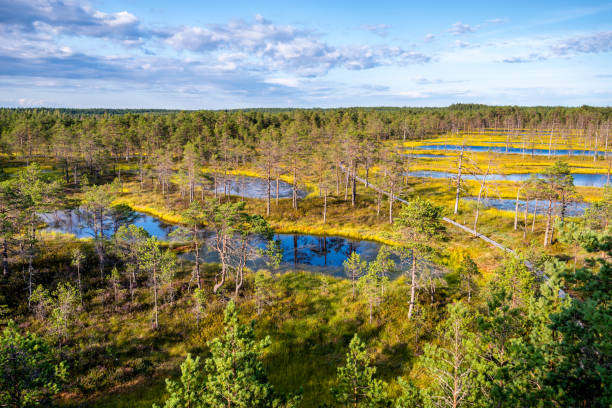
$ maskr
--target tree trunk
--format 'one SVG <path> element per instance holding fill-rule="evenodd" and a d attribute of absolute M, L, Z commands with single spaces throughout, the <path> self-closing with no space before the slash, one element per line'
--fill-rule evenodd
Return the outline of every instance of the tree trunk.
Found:
<path fill-rule="evenodd" d="M 266 194 L 267 198 L 266 207 L 266 214 L 268 218 L 270 216 L 271 204 L 271 184 L 270 169 L 268 166 L 267 177 L 267 189 Z"/>
<path fill-rule="evenodd" d="M 159 328 L 158 321 L 158 294 L 157 279 L 156 268 L 153 268 L 153 277 L 154 299 L 154 329 L 158 329 Z"/>
<path fill-rule="evenodd" d="M 549 233 L 550 235 L 552 205 L 552 200 L 549 199 L 549 202 L 547 211 L 546 216 L 547 216 L 545 232 L 543 246 L 548 246 L 550 242 L 550 238 Z"/>
<path fill-rule="evenodd" d="M 297 169 L 298 168 L 294 167 L 293 172 L 293 179 L 292 192 L 293 204 L 293 208 L 297 210 L 298 207 L 297 202 Z"/>
<path fill-rule="evenodd" d="M 413 249 L 412 251 L 412 257 L 411 280 L 411 294 L 409 307 L 408 314 L 408 319 L 410 319 L 413 313 L 415 301 L 416 281 L 416 255 Z"/>
<path fill-rule="evenodd" d="M 393 189 L 391 188 L 389 192 L 389 224 L 393 224 L 393 204 L 394 198 L 393 193 Z"/>
<path fill-rule="evenodd" d="M 520 187 L 517 191 L 515 206 L 514 228 L 515 232 L 517 230 L 518 222 L 518 215 L 519 203 L 520 191 Z"/>
<path fill-rule="evenodd" d="M 201 288 L 200 267 L 199 257 L 200 249 L 199 247 L 197 233 L 198 233 L 197 228 L 194 233 L 194 237 L 195 257 L 195 270 L 196 274 L 197 286 L 200 290 Z"/>
<path fill-rule="evenodd" d="M 532 234 L 534 232 L 535 224 L 537 213 L 538 200 L 537 198 L 535 199 L 533 216 L 531 230 Z"/>
<path fill-rule="evenodd" d="M 279 199 L 279 181 L 280 175 L 277 175 L 276 178 L 276 189 L 275 193 L 276 193 L 275 199 L 275 203 L 278 207 Z"/>
<path fill-rule="evenodd" d="M 346 172 L 345 181 L 345 189 L 344 200 L 346 201 L 348 198 L 348 186 L 350 178 L 350 167 L 349 167 Z"/>
<path fill-rule="evenodd" d="M 463 148 L 463 146 L 460 155 L 458 168 L 456 186 L 456 197 L 454 209 L 454 212 L 455 216 L 458 212 L 458 210 L 460 191 L 462 172 L 462 167 L 463 153 L 464 153 Z"/>
<path fill-rule="evenodd" d="M 324 196 L 324 200 L 323 217 L 323 223 L 326 223 L 327 205 L 327 197 L 328 193 L 326 189 L 325 191 Z"/>
<path fill-rule="evenodd" d="M 8 276 L 8 243 L 6 239 L 3 240 L 2 251 L 2 259 L 3 273 L 4 277 Z"/>
<path fill-rule="evenodd" d="M 527 228 L 527 224 L 528 220 L 527 221 L 528 213 L 529 202 L 528 198 L 530 197 L 526 197 L 525 203 L 524 218 L 524 224 L 523 239 L 527 238 L 526 237 Z"/>
<path fill-rule="evenodd" d="M 356 166 L 354 166 L 353 169 L 352 175 L 352 179 L 351 190 L 352 188 L 351 195 L 351 206 L 353 207 L 355 206 L 356 198 L 356 177 L 355 179 L 356 173 Z"/>

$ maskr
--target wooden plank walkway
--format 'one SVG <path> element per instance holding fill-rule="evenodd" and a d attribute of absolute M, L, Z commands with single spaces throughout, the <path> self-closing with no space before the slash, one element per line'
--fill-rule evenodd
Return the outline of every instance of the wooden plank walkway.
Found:
<path fill-rule="evenodd" d="M 510 248 L 505 247 L 500 243 L 486 236 L 447 217 L 442 217 L 443 221 L 456 227 L 476 237 L 505 252 L 511 253 L 513 255 L 517 255 L 516 251 Z M 361 177 L 355 175 L 355 180 L 356 180 L 362 183 L 368 188 L 370 188 L 388 197 L 391 195 L 388 192 L 370 183 Z M 530 262 L 525 260 L 525 265 L 531 270 L 535 272 L 538 276 L 542 276 L 545 281 L 548 281 L 548 277 L 541 271 L 535 270 L 534 265 Z M 406 200 L 393 196 L 394 200 L 404 204 L 409 204 Z M 559 289 L 559 295 L 561 298 L 565 298 L 566 294 L 562 289 Z M 346 173 L 347 171 L 345 167 L 341 165 L 341 170 Z"/>

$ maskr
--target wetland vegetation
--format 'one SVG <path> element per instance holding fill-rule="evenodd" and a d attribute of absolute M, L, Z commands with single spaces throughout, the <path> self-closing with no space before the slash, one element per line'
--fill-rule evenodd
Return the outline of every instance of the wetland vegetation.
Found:
<path fill-rule="evenodd" d="M 330 406 L 373 407 L 610 407 L 612 400 L 610 218 L 612 214 L 610 108 L 532 108 L 456 105 L 445 108 L 384 108 L 206 111 L 95 111 L 0 108 L 0 250 L 3 268 L 0 286 L 0 406 L 127 407 L 321 407 Z"/>

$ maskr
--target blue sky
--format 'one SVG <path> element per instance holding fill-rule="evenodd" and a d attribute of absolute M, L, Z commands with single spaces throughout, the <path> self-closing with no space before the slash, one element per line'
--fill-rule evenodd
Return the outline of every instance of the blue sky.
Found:
<path fill-rule="evenodd" d="M 0 106 L 214 109 L 252 107 L 437 106 L 460 102 L 512 105 L 612 105 L 612 3 L 596 1 L 453 1 L 443 2 L 383 1 L 311 1 L 306 2 L 105 0 L 100 1 L 0 0 Z"/>

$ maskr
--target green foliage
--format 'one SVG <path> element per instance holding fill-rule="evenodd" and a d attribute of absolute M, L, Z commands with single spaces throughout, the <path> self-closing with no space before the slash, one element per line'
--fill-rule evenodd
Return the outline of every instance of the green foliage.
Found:
<path fill-rule="evenodd" d="M 498 268 L 495 279 L 490 283 L 493 292 L 504 292 L 503 296 L 507 296 L 510 300 L 512 308 L 527 304 L 528 299 L 536 292 L 537 287 L 533 272 L 526 266 L 524 258 L 517 256 L 508 256 L 504 261 L 503 265 Z"/>
<path fill-rule="evenodd" d="M 268 267 L 272 270 L 278 269 L 282 261 L 283 257 L 283 253 L 280 240 L 275 240 L 271 239 L 268 240 L 265 248 L 260 250 L 260 254 L 263 256 Z"/>
<path fill-rule="evenodd" d="M 429 343 L 424 346 L 424 355 L 420 358 L 419 363 L 434 381 L 433 387 L 429 389 L 425 397 L 429 405 L 436 407 L 459 407 L 468 406 L 476 386 L 476 378 L 475 367 L 476 357 L 474 336 L 468 330 L 471 320 L 469 311 L 462 303 L 456 303 L 447 306 L 448 315 L 447 319 L 439 325 L 440 344 Z"/>
<path fill-rule="evenodd" d="M 369 321 L 372 325 L 373 317 L 373 311 L 383 301 L 385 288 L 389 281 L 388 276 L 395 266 L 393 261 L 389 258 L 390 252 L 380 249 L 376 259 L 368 264 L 367 273 L 358 279 L 358 286 L 360 294 L 366 299 L 369 309 Z"/>
<path fill-rule="evenodd" d="M 77 322 L 77 314 L 80 309 L 80 298 L 78 290 L 69 283 L 59 283 L 56 289 L 51 294 L 40 285 L 36 289 L 32 296 L 32 302 L 36 308 L 38 317 L 42 320 L 48 322 L 47 327 L 50 333 L 56 337 L 61 345 L 66 340 L 67 340 L 70 330 Z"/>
<path fill-rule="evenodd" d="M 478 351 L 481 358 L 475 361 L 473 369 L 478 372 L 478 382 L 480 386 L 480 406 L 489 406 L 490 401 L 496 404 L 501 404 L 505 401 L 510 401 L 514 391 L 513 382 L 522 382 L 524 378 L 519 378 L 520 372 L 514 368 L 522 361 L 523 357 L 512 353 L 517 342 L 522 340 L 527 332 L 527 322 L 519 305 L 513 305 L 515 299 L 503 289 L 501 289 L 492 293 L 484 311 L 478 315 L 477 322 L 479 336 L 478 343 Z"/>
<path fill-rule="evenodd" d="M 585 211 L 584 215 L 582 217 L 587 227 L 596 231 L 606 231 L 609 227 L 609 223 L 612 218 L 612 187 L 606 186 L 604 189 L 602 199 L 591 204 Z"/>
<path fill-rule="evenodd" d="M 59 391 L 61 382 L 66 378 L 66 368 L 63 362 L 57 363 L 53 355 L 52 348 L 43 340 L 34 334 L 30 333 L 22 334 L 13 322 L 9 322 L 8 326 L 3 330 L 0 336 L 0 406 L 14 408 L 20 408 L 40 406 L 49 406 L 51 397 Z"/>
<path fill-rule="evenodd" d="M 169 396 L 163 407 L 166 408 L 207 408 L 211 406 L 206 400 L 206 377 L 199 357 L 193 359 L 189 353 L 186 359 L 181 365 L 181 375 L 179 383 L 166 378 L 166 389 Z M 153 404 L 153 408 L 157 408 L 157 405 Z"/>
<path fill-rule="evenodd" d="M 420 389 L 411 382 L 403 379 L 399 377 L 398 382 L 402 390 L 401 395 L 396 399 L 394 407 L 397 408 L 421 408 L 424 406 L 423 393 Z"/>
<path fill-rule="evenodd" d="M 402 230 L 402 232 L 411 239 L 422 242 L 434 239 L 444 238 L 445 228 L 442 222 L 442 218 L 443 208 L 434 204 L 427 200 L 418 197 L 404 205 L 394 223 Z"/>
<path fill-rule="evenodd" d="M 386 391 L 387 384 L 383 381 L 375 378 L 376 368 L 371 365 L 371 359 L 368 354 L 364 344 L 359 338 L 356 333 L 349 344 L 349 350 L 346 355 L 346 360 L 344 366 L 338 367 L 337 384 L 332 390 L 337 403 L 347 407 L 367 407 L 369 408 L 389 406 L 390 400 Z"/>
<path fill-rule="evenodd" d="M 204 290 L 200 288 L 196 288 L 192 295 L 193 306 L 194 312 L 196 316 L 196 324 L 199 329 L 200 322 L 201 318 L 205 311 L 206 307 L 206 294 Z"/>
<path fill-rule="evenodd" d="M 353 251 L 347 259 L 343 263 L 344 270 L 346 275 L 351 281 L 352 289 L 352 294 L 354 298 L 355 296 L 356 282 L 360 279 L 367 267 L 367 261 L 362 261 L 360 256 L 357 252 Z"/>
<path fill-rule="evenodd" d="M 240 324 L 238 320 L 238 311 L 233 301 L 229 302 L 225 310 L 224 325 L 224 335 L 209 342 L 211 356 L 206 360 L 202 368 L 198 358 L 194 359 L 189 355 L 181 367 L 181 382 L 167 381 L 167 390 L 170 396 L 165 405 L 166 408 L 177 407 L 238 407 L 242 408 L 253 407 L 294 407 L 299 401 L 300 397 L 285 396 L 278 394 L 268 382 L 261 360 L 262 354 L 270 344 L 269 338 L 259 341 L 255 340 L 253 325 Z"/>
<path fill-rule="evenodd" d="M 460 282 L 460 288 L 463 296 L 467 296 L 469 302 L 478 289 L 478 286 L 475 280 L 481 275 L 477 265 L 472 258 L 468 254 L 462 259 L 457 271 L 459 276 Z"/>
<path fill-rule="evenodd" d="M 173 278 L 176 261 L 176 257 L 174 253 L 169 250 L 162 250 L 161 246 L 156 237 L 151 237 L 146 239 L 139 248 L 138 255 L 138 261 L 139 267 L 148 277 L 150 286 L 152 290 L 154 303 L 153 316 L 153 328 L 158 330 L 159 326 L 158 312 L 159 296 L 160 289 L 166 285 L 169 285 L 169 291 L 172 291 L 171 283 Z"/>
<path fill-rule="evenodd" d="M 612 266 L 607 259 L 589 260 L 587 268 L 581 268 L 575 271 L 567 271 L 562 277 L 572 294 L 571 300 L 559 312 L 551 314 L 551 329 L 561 334 L 560 341 L 552 343 L 554 364 L 548 374 L 547 382 L 556 392 L 556 398 L 561 406 L 575 406 L 608 407 L 612 404 L 612 329 Z M 606 241 L 594 249 L 605 250 L 610 257 L 610 246 Z"/>

